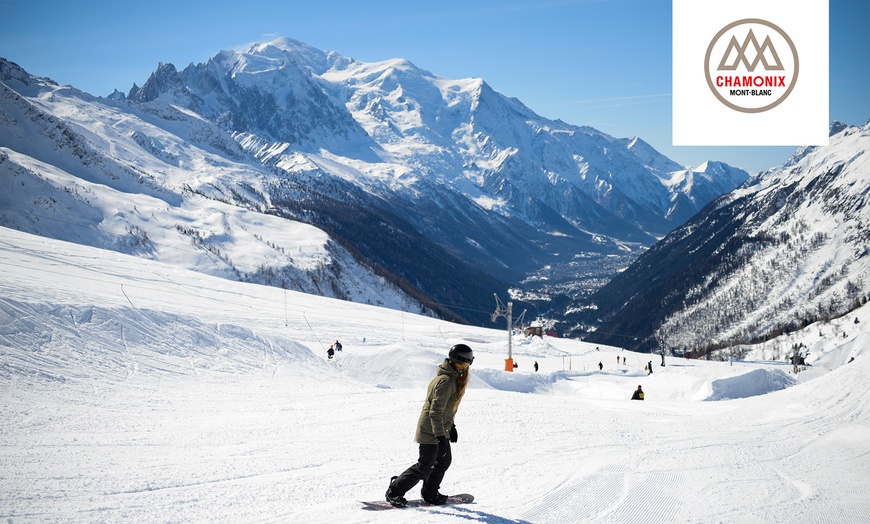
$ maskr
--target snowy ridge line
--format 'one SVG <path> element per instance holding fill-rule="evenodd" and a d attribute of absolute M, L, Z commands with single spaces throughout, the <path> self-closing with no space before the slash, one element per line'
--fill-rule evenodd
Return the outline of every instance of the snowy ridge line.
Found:
<path fill-rule="evenodd" d="M 216 195 L 211 199 L 183 191 L 179 199 L 168 202 L 150 197 L 129 187 L 131 193 L 119 192 L 107 181 L 86 181 L 51 165 L 41 163 L 11 150 L 9 156 L 21 164 L 20 168 L 9 167 L 11 174 L 0 178 L 12 196 L 21 195 L 21 200 L 4 200 L 3 205 L 14 212 L 5 216 L 4 224 L 43 235 L 166 261 L 234 280 L 249 280 L 280 285 L 282 281 L 304 291 L 399 307 L 408 307 L 416 312 L 420 309 L 402 293 L 354 262 L 350 254 L 329 241 L 325 233 L 313 227 L 249 209 L 244 202 L 233 204 L 224 196 Z M 328 264 L 340 265 L 344 280 L 338 284 L 324 268 Z M 155 171 L 167 177 L 179 167 L 154 166 Z M 251 171 L 251 167 L 229 165 L 221 161 L 222 171 L 237 169 Z M 66 228 L 69 216 L 80 216 L 87 224 L 73 224 Z M 229 194 L 238 194 L 243 189 L 222 188 Z M 246 182 L 233 179 L 245 188 L 254 181 Z M 119 208 L 121 201 L 128 202 L 127 208 Z"/>
<path fill-rule="evenodd" d="M 131 280 L 120 277 L 121 273 L 107 273 L 102 267 L 98 268 L 81 265 L 78 269 L 91 273 L 99 273 L 99 278 L 82 275 L 72 276 L 60 270 L 56 271 L 43 267 L 30 265 L 6 260 L 3 264 L 8 267 L 23 270 L 27 269 L 32 274 L 52 275 L 103 284 L 115 284 L 147 293 L 159 290 L 161 294 L 175 295 L 180 298 L 191 297 L 209 301 L 222 306 L 228 306 L 231 302 L 233 296 L 237 298 L 249 298 L 249 295 L 227 288 L 216 290 L 211 286 L 172 282 L 168 280 L 140 279 Z M 306 311 L 294 305 L 288 305 L 284 308 L 283 302 L 277 303 L 258 301 L 256 305 L 258 312 L 272 312 L 275 318 L 283 317 L 285 312 L 297 313 L 300 318 Z M 3 245 L 11 251 L 16 251 L 27 254 L 27 250 L 8 242 L 0 240 Z M 405 312 L 391 310 L 398 318 Z M 101 258 L 90 257 L 89 260 L 101 262 Z M 351 320 L 355 318 L 347 315 L 346 319 Z M 230 298 L 222 298 L 223 295 L 230 295 Z M 253 309 L 255 305 L 251 304 L 247 306 Z M 153 286 L 142 285 L 150 282 Z M 221 296 L 211 296 L 216 292 Z M 122 287 L 119 292 L 124 296 Z M 288 291 L 280 289 L 276 292 Z"/>

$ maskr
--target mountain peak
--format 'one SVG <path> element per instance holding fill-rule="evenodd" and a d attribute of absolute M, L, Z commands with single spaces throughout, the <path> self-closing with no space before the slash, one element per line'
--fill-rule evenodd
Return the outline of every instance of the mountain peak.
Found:
<path fill-rule="evenodd" d="M 262 48 L 266 46 L 271 46 L 286 51 L 292 51 L 303 50 L 306 52 L 312 51 L 316 52 L 320 52 L 319 50 L 301 41 L 287 37 L 280 37 L 264 44 L 253 44 L 251 48 L 253 53 L 254 48 L 258 47 Z"/>
<path fill-rule="evenodd" d="M 839 133 L 848 127 L 848 125 L 839 121 L 835 120 L 831 122 L 829 129 L 829 136 L 833 136 Z"/>
<path fill-rule="evenodd" d="M 328 68 L 327 53 L 297 40 L 285 37 L 281 37 L 266 43 L 256 43 L 251 45 L 245 54 L 254 55 L 283 60 L 291 60 L 301 65 L 306 66 L 312 70 L 317 75 L 323 74 Z"/>
<path fill-rule="evenodd" d="M 674 172 L 685 170 L 685 167 L 665 156 L 639 137 L 635 136 L 628 139 L 618 140 L 623 146 L 660 180 L 667 186 L 666 180 L 671 179 Z"/>
<path fill-rule="evenodd" d="M 173 64 L 160 62 L 156 70 L 141 88 L 137 90 L 135 94 L 131 92 L 130 97 L 139 102 L 148 102 L 157 99 L 160 95 L 171 91 L 178 87 L 182 87 L 182 82 L 177 70 Z"/>

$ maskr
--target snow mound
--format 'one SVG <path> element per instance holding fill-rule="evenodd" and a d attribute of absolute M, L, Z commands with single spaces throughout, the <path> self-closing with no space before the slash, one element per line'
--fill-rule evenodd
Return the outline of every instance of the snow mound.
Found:
<path fill-rule="evenodd" d="M 712 384 L 712 394 L 707 400 L 713 401 L 745 398 L 762 395 L 787 388 L 795 384 L 796 380 L 779 369 L 757 369 L 738 376 L 714 380 Z"/>
<path fill-rule="evenodd" d="M 505 373 L 504 371 L 496 369 L 482 369 L 474 371 L 473 377 L 475 377 L 493 389 L 503 391 L 507 391 L 519 393 L 550 393 L 556 380 L 553 375 L 545 374 L 535 375 L 519 373 Z"/>

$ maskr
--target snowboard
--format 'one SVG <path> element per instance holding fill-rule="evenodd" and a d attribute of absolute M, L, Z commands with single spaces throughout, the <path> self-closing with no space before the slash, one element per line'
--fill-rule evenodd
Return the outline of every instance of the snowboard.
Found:
<path fill-rule="evenodd" d="M 465 504 L 473 502 L 474 498 L 472 494 L 459 494 L 449 496 L 445 504 L 436 506 L 428 503 L 421 499 L 416 499 L 408 500 L 406 508 L 435 507 L 446 506 L 460 504 Z M 364 510 L 377 511 L 395 509 L 405 509 L 394 506 L 385 500 L 378 501 L 365 501 L 361 502 Z"/>

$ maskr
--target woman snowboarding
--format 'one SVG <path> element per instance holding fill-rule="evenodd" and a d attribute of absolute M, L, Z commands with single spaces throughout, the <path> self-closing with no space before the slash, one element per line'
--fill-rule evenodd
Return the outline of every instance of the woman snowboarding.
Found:
<path fill-rule="evenodd" d="M 441 482 L 452 461 L 450 442 L 457 443 L 458 436 L 454 422 L 454 417 L 466 389 L 469 377 L 469 368 L 474 359 L 473 353 L 470 347 L 464 344 L 458 344 L 451 347 L 448 356 L 439 367 L 427 390 L 427 395 L 418 422 L 415 440 L 419 445 L 419 457 L 416 463 L 399 475 L 392 477 L 386 495 L 386 500 L 395 507 L 404 507 L 408 504 L 404 495 L 419 482 L 423 481 L 421 492 L 422 497 L 428 504 L 439 505 L 446 503 L 448 497 L 439 492 Z"/>

